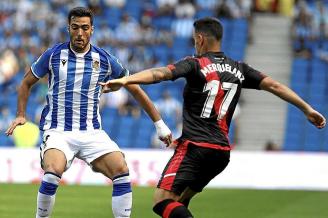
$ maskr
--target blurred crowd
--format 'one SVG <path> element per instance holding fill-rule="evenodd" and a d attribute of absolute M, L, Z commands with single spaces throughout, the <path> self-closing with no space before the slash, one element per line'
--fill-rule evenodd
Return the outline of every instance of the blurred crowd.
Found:
<path fill-rule="evenodd" d="M 305 58 L 310 58 L 314 56 L 320 56 L 323 60 L 327 60 L 327 56 L 328 44 L 327 42 L 328 38 L 328 13 L 327 9 L 328 3 L 327 1 L 313 1 L 298 0 L 295 5 L 292 30 L 292 35 L 294 42 L 294 47 L 295 55 Z"/>
<path fill-rule="evenodd" d="M 184 53 L 192 54 L 193 48 L 191 39 L 192 33 L 192 25 L 195 18 L 210 16 L 222 17 L 227 19 L 250 18 L 253 0 L 136 0 L 132 1 L 120 0 L 13 0 L 11 1 L 0 1 L 0 63 L 0 90 L 2 94 L 0 98 L 1 109 L 0 124 L 2 135 L 9 123 L 14 118 L 17 95 L 16 90 L 28 67 L 49 47 L 57 43 L 68 41 L 67 24 L 67 15 L 69 10 L 76 6 L 85 6 L 91 8 L 95 15 L 94 20 L 95 30 L 92 39 L 92 43 L 101 47 L 114 54 L 133 73 L 149 67 L 162 66 L 185 55 L 181 53 L 173 56 L 170 52 L 160 53 L 158 48 L 163 47 L 168 51 L 172 50 L 174 43 L 182 40 L 188 43 L 188 49 Z M 132 116 L 136 118 L 140 117 L 141 112 L 139 107 L 133 99 L 124 91 L 119 91 L 102 98 L 101 108 L 110 107 L 116 108 L 121 116 Z M 28 119 L 34 123 L 38 123 L 43 106 L 45 102 L 44 97 L 47 91 L 47 79 L 45 78 L 33 88 L 27 110 Z M 167 90 L 163 90 L 155 104 L 162 113 L 174 112 L 176 118 L 181 118 L 181 99 Z M 181 128 L 181 119 L 176 119 L 174 125 L 177 133 Z M 13 143 L 2 137 L 0 141 L 1 145 L 9 145 Z"/>

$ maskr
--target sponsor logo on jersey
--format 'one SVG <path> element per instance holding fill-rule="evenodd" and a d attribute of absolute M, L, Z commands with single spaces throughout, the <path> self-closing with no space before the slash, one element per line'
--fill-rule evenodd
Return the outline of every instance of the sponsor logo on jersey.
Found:
<path fill-rule="evenodd" d="M 65 65 L 67 61 L 68 60 L 62 59 L 64 60 L 61 60 L 63 66 L 65 66 Z"/>

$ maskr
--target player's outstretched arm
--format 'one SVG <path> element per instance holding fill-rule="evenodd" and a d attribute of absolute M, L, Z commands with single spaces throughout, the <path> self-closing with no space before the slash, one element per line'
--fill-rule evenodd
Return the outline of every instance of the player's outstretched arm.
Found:
<path fill-rule="evenodd" d="M 266 77 L 261 81 L 260 86 L 261 89 L 268 91 L 274 94 L 284 100 L 294 105 L 300 109 L 305 115 L 309 121 L 310 122 L 318 128 L 323 128 L 326 124 L 326 120 L 324 116 L 315 110 L 292 90 L 286 86 L 276 81 L 269 77 Z"/>
<path fill-rule="evenodd" d="M 133 96 L 139 103 L 143 108 L 152 120 L 153 121 L 156 128 L 156 131 L 159 139 L 162 141 L 168 146 L 172 143 L 172 135 L 170 130 L 163 121 L 159 113 L 152 102 L 147 95 L 140 87 L 139 85 L 133 84 L 129 84 L 131 85 L 126 85 L 125 87 Z"/>
<path fill-rule="evenodd" d="M 172 73 L 170 69 L 166 67 L 161 67 L 159 68 L 153 68 L 142 71 L 134 74 L 130 76 L 117 79 L 111 80 L 105 83 L 100 82 L 99 84 L 103 87 L 103 92 L 107 93 L 105 92 L 115 91 L 119 89 L 123 86 L 130 84 L 151 84 L 160 82 L 164 80 L 169 80 L 173 77 Z"/>
<path fill-rule="evenodd" d="M 8 128 L 6 132 L 6 135 L 12 135 L 13 132 L 16 127 L 16 126 L 25 124 L 26 122 L 26 113 L 25 115 L 27 101 L 30 94 L 30 91 L 32 87 L 38 80 L 33 74 L 30 68 L 29 71 L 25 74 L 18 91 L 17 110 L 15 119 Z"/>

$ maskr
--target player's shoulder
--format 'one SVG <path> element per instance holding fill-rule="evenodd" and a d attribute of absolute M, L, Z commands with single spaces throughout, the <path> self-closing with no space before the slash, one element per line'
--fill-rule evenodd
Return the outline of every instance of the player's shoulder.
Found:
<path fill-rule="evenodd" d="M 242 68 L 246 65 L 245 62 L 241 61 L 242 60 L 237 60 L 227 56 L 225 56 L 224 62 L 230 64 L 230 65 L 235 67 Z"/>
<path fill-rule="evenodd" d="M 63 49 L 68 49 L 68 44 L 67 42 L 65 43 L 57 43 L 52 46 L 47 48 L 44 52 L 44 54 L 45 54 L 50 56 L 56 52 L 59 52 Z"/>
<path fill-rule="evenodd" d="M 97 53 L 98 53 L 102 56 L 107 57 L 105 58 L 110 59 L 114 56 L 113 55 L 104 49 L 100 47 L 92 45 L 92 50 Z"/>
<path fill-rule="evenodd" d="M 186 56 L 182 58 L 177 60 L 175 63 L 181 63 L 179 62 L 190 63 L 196 63 L 197 61 L 197 57 L 193 56 Z"/>

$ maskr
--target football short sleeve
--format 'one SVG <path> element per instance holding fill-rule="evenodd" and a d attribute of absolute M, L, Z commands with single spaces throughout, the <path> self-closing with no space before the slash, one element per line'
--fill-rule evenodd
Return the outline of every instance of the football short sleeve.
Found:
<path fill-rule="evenodd" d="M 111 56 L 110 59 L 111 73 L 110 78 L 113 79 L 124 77 L 129 75 L 129 70 L 127 70 L 117 58 L 113 56 Z"/>
<path fill-rule="evenodd" d="M 254 69 L 248 65 L 244 63 L 242 65 L 245 78 L 245 79 L 242 84 L 243 89 L 244 88 L 251 89 L 260 89 L 259 84 L 260 86 L 261 81 L 266 77 L 267 77 L 266 75 Z"/>
<path fill-rule="evenodd" d="M 173 76 L 171 80 L 173 80 L 173 81 L 181 77 L 189 78 L 187 77 L 191 76 L 192 72 L 195 72 L 196 64 L 193 58 L 186 58 L 184 59 L 179 61 L 173 64 L 170 64 L 166 66 L 171 70 Z"/>
<path fill-rule="evenodd" d="M 32 63 L 31 70 L 34 76 L 38 78 L 42 78 L 44 76 L 49 73 L 50 69 L 49 68 L 49 63 L 52 52 L 52 49 L 48 48 L 33 64 Z"/>

